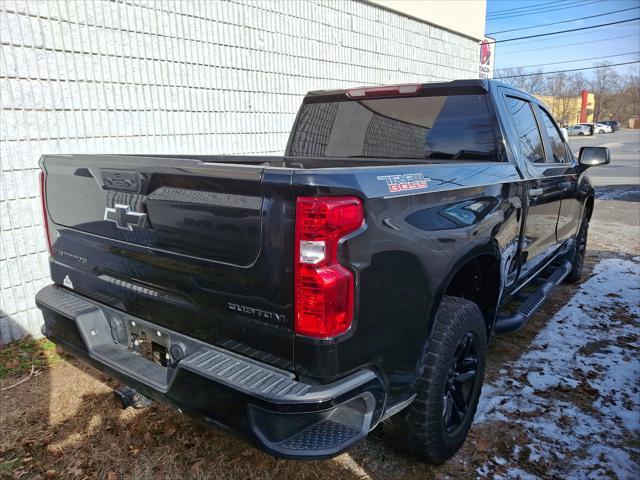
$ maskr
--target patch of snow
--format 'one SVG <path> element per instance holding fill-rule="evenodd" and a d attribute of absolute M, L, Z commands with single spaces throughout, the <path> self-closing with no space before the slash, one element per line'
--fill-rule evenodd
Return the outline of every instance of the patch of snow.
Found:
<path fill-rule="evenodd" d="M 502 474 L 497 474 L 493 476 L 493 480 L 539 480 L 539 477 L 519 468 L 515 467 L 509 469 L 506 473 Z"/>
<path fill-rule="evenodd" d="M 640 201 L 640 189 L 638 186 L 608 186 L 598 187 L 596 190 L 596 198 L 600 200 L 615 200 L 636 202 Z"/>
<path fill-rule="evenodd" d="M 505 465 L 507 464 L 507 460 L 501 457 L 494 457 L 493 460 L 497 465 Z"/>
<path fill-rule="evenodd" d="M 490 471 L 490 470 L 489 466 L 485 464 L 485 465 L 476 469 L 478 476 L 477 478 L 486 478 Z"/>
<path fill-rule="evenodd" d="M 640 467 L 633 464 L 627 440 L 640 433 L 640 272 L 639 259 L 604 259 L 596 265 L 592 275 L 537 335 L 529 350 L 516 361 L 506 365 L 508 371 L 495 382 L 484 386 L 475 422 L 512 422 L 525 431 L 531 442 L 528 462 L 549 464 L 549 475 L 570 479 L 597 478 L 614 473 L 619 479 L 640 478 Z M 513 455 L 506 478 L 536 478 L 516 465 L 518 455 Z M 497 466 L 489 460 L 478 472 L 488 476 L 494 470 L 504 476 L 504 465 Z M 562 458 L 561 467 L 555 467 L 553 461 Z"/>
<path fill-rule="evenodd" d="M 504 476 L 498 475 L 494 477 L 495 479 L 516 480 L 539 480 L 539 477 L 519 468 L 515 467 L 514 468 L 510 468 Z"/>

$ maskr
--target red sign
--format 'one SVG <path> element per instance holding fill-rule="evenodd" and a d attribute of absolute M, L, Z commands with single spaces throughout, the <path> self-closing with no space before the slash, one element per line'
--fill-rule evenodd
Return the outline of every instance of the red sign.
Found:
<path fill-rule="evenodd" d="M 481 65 L 486 65 L 490 64 L 491 54 L 491 49 L 490 44 L 487 40 L 483 40 L 481 44 L 480 61 Z"/>
<path fill-rule="evenodd" d="M 495 61 L 495 40 L 487 37 L 481 42 L 480 47 L 479 70 L 479 78 L 484 79 L 489 79 L 493 78 L 493 65 Z"/>

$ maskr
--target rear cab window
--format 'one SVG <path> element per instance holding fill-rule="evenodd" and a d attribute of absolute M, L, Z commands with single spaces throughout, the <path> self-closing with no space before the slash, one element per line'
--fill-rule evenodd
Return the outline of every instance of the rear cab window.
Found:
<path fill-rule="evenodd" d="M 429 96 L 311 102 L 303 104 L 291 137 L 289 156 L 309 156 L 433 160 L 498 161 L 494 124 L 485 95 L 470 94 L 464 95 Z"/>

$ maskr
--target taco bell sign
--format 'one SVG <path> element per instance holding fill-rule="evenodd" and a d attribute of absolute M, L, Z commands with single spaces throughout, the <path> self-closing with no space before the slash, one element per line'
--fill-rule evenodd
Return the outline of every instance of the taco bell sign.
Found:
<path fill-rule="evenodd" d="M 479 78 L 484 79 L 493 79 L 493 67 L 495 59 L 495 49 L 496 45 L 495 40 L 489 37 L 486 37 L 480 44 L 479 71 Z"/>

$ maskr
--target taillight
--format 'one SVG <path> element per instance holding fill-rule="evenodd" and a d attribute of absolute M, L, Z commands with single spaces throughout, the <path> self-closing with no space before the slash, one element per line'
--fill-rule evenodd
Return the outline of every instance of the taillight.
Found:
<path fill-rule="evenodd" d="M 353 273 L 338 262 L 338 246 L 340 239 L 362 227 L 364 216 L 361 200 L 354 197 L 298 197 L 296 206 L 295 245 L 295 331 L 300 334 L 320 338 L 334 337 L 348 330 L 353 320 L 354 300 L 354 280 Z"/>
<path fill-rule="evenodd" d="M 397 96 L 411 96 L 416 95 L 421 91 L 422 85 L 420 84 L 402 84 L 400 85 L 374 87 L 365 87 L 350 89 L 346 92 L 347 96 L 352 98 L 390 97 Z"/>
<path fill-rule="evenodd" d="M 46 204 L 45 178 L 44 171 L 40 171 L 39 177 L 40 189 L 41 200 L 41 204 L 43 219 L 43 225 L 45 233 L 46 241 L 49 253 L 51 256 L 51 243 L 49 233 L 48 219 L 47 215 Z"/>

